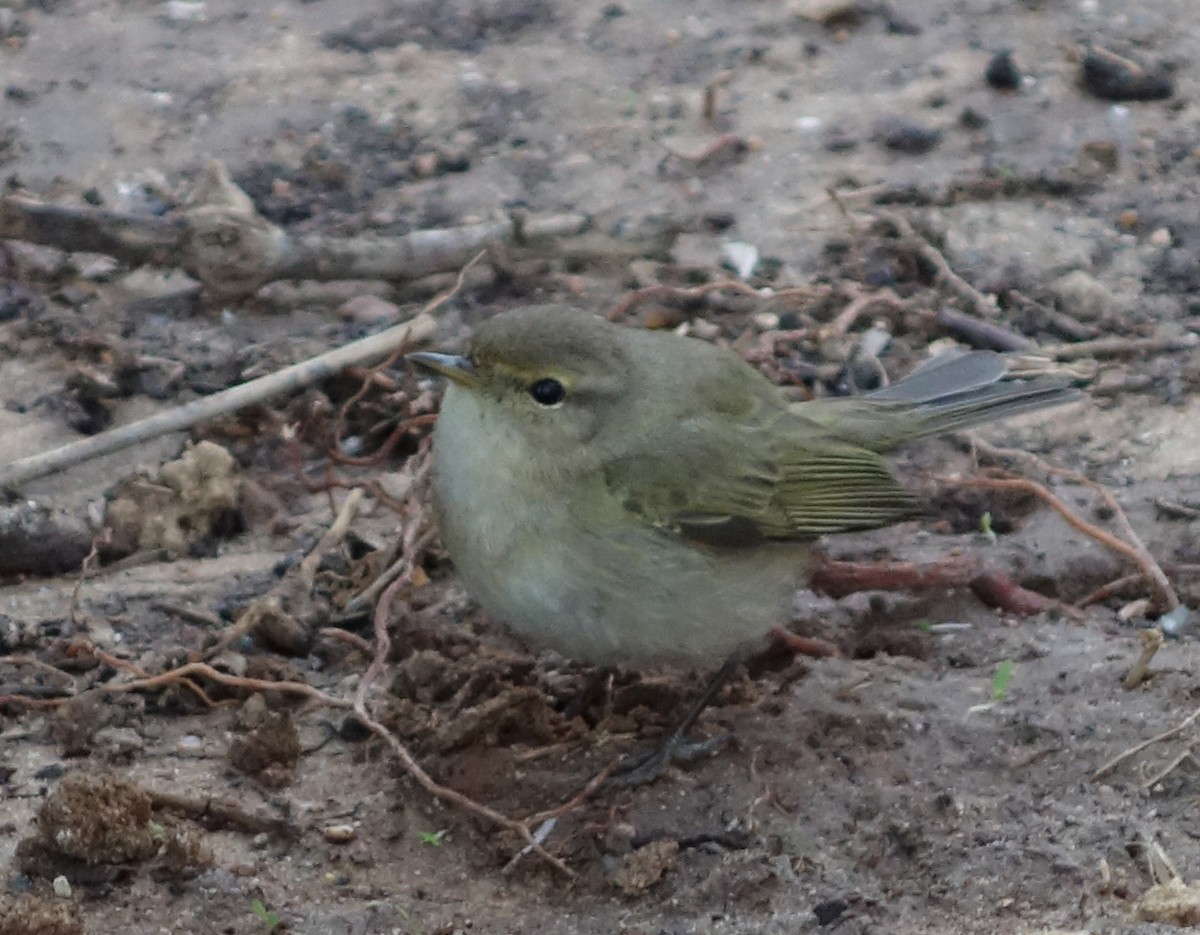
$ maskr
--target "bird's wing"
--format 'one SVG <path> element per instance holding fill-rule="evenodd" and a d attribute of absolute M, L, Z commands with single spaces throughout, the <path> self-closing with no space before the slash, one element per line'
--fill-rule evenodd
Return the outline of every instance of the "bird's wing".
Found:
<path fill-rule="evenodd" d="M 701 415 L 676 421 L 634 454 L 611 458 L 604 466 L 609 491 L 631 512 L 648 524 L 691 540 L 732 547 L 752 545 L 767 540 L 804 540 L 824 534 L 879 527 L 914 512 L 913 496 L 896 483 L 881 455 L 838 440 L 829 429 L 785 411 L 774 415 L 769 422 L 736 423 Z"/>

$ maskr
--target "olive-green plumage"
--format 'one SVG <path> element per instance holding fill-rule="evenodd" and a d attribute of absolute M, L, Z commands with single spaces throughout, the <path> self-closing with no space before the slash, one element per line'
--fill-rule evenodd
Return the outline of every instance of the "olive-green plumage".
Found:
<path fill-rule="evenodd" d="M 445 542 L 469 590 L 485 608 L 520 632 L 577 659 L 609 664 L 663 661 L 713 662 L 752 642 L 785 619 L 790 596 L 804 582 L 810 541 L 823 534 L 880 527 L 914 512 L 914 498 L 891 477 L 883 454 L 904 441 L 1064 401 L 1075 393 L 1054 379 L 999 382 L 1007 370 L 1002 357 L 984 351 L 934 363 L 872 396 L 789 404 L 769 381 L 731 352 L 704 342 L 619 326 L 565 306 L 534 306 L 499 315 L 477 328 L 463 357 L 416 353 L 411 359 L 450 378 L 435 436 L 435 497 Z"/>

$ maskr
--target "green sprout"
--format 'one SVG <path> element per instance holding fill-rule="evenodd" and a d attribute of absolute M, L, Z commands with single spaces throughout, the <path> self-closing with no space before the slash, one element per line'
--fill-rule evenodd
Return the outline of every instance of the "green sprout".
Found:
<path fill-rule="evenodd" d="M 1014 672 L 1014 662 L 1010 659 L 1004 659 L 997 667 L 992 679 L 992 699 L 997 702 L 1001 701 L 1004 697 Z"/>
<path fill-rule="evenodd" d="M 981 516 L 979 522 L 979 531 L 982 538 L 990 544 L 995 544 L 997 540 L 997 536 L 993 528 L 993 519 L 990 511 L 985 511 Z"/>
<path fill-rule="evenodd" d="M 279 915 L 272 910 L 268 910 L 260 899 L 254 899 L 251 904 L 251 909 L 254 915 L 260 919 L 268 933 L 274 932 L 281 922 Z"/>
<path fill-rule="evenodd" d="M 445 837 L 448 833 L 447 829 L 431 832 L 418 832 L 423 843 L 435 847 L 440 847 L 444 841 Z"/>

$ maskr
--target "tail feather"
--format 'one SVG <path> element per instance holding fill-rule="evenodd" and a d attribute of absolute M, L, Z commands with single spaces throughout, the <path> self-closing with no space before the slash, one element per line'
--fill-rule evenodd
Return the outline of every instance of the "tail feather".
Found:
<path fill-rule="evenodd" d="M 796 412 L 812 421 L 835 430 L 840 439 L 882 453 L 908 440 L 964 428 L 1071 401 L 1081 396 L 1068 377 L 1047 376 L 1030 379 L 1004 379 L 1009 370 L 1004 356 L 988 351 L 979 351 L 931 361 L 906 378 L 866 396 L 823 399 L 797 405 Z"/>

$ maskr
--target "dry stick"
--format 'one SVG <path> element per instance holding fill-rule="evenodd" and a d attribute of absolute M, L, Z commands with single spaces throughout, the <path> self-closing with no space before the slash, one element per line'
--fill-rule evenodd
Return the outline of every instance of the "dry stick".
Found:
<path fill-rule="evenodd" d="M 1145 580 L 1143 573 L 1138 572 L 1120 577 L 1101 586 L 1073 604 L 1076 609 L 1082 609 L 1122 593 L 1128 588 Z"/>
<path fill-rule="evenodd" d="M 1034 346 L 1033 341 L 1003 326 L 968 315 L 951 308 L 943 307 L 934 316 L 935 323 L 956 337 L 964 340 L 973 347 L 1009 352 L 1027 350 Z"/>
<path fill-rule="evenodd" d="M 498 219 L 452 228 L 414 231 L 406 235 L 338 238 L 317 234 L 293 236 L 261 216 L 219 163 L 212 163 L 192 194 L 192 202 L 172 219 L 149 218 L 82 207 L 40 204 L 20 197 L 0 198 L 0 239 L 22 240 L 66 250 L 100 252 L 132 265 L 148 263 L 185 268 L 219 298 L 234 300 L 250 296 L 266 283 L 282 280 L 411 280 L 439 272 L 454 271 L 483 246 L 497 241 L 520 244 L 532 239 L 579 234 L 590 221 L 581 214 L 526 216 L 518 211 Z"/>
<path fill-rule="evenodd" d="M 221 800 L 211 797 L 195 798 L 179 794 L 154 790 L 146 790 L 151 798 L 152 807 L 178 812 L 193 820 L 201 822 L 217 822 L 254 834 L 265 832 L 287 837 L 297 837 L 300 830 L 284 819 L 256 815 L 242 809 L 232 802 Z"/>
<path fill-rule="evenodd" d="M 1095 771 L 1090 778 L 1094 781 L 1099 780 L 1121 764 L 1154 744 L 1167 740 L 1179 735 L 1200 717 L 1200 708 L 1197 708 L 1181 722 L 1174 727 L 1128 749 L 1110 760 Z"/>
<path fill-rule="evenodd" d="M 1059 498 L 1043 485 L 1026 478 L 984 478 L 946 478 L 944 482 L 963 487 L 975 487 L 999 491 L 1020 492 L 1030 494 L 1044 501 L 1063 517 L 1071 526 L 1133 562 L 1140 564 L 1140 558 L 1136 549 L 1104 530 L 1078 516 Z"/>
<path fill-rule="evenodd" d="M 362 488 L 352 488 L 347 496 L 334 521 L 318 542 L 300 564 L 299 573 L 306 590 L 311 588 L 317 569 L 325 555 L 341 543 L 358 513 L 359 508 L 365 494 Z"/>
<path fill-rule="evenodd" d="M 1162 609 L 1169 612 L 1179 606 L 1180 602 L 1164 571 L 1151 554 L 1129 520 L 1124 510 L 1108 488 L 1076 471 L 1058 467 L 1027 451 L 993 446 L 979 438 L 973 433 L 968 433 L 975 449 L 989 457 L 1025 461 L 1052 475 L 1064 477 L 1091 489 L 1104 501 L 1128 542 L 1122 542 L 1076 516 L 1044 487 L 1037 495 L 1045 499 L 1077 528 L 1130 559 L 1140 570 L 1156 593 L 1155 597 Z"/>
<path fill-rule="evenodd" d="M 300 389 L 336 374 L 348 366 L 361 364 L 392 352 L 396 347 L 418 343 L 432 337 L 437 323 L 429 314 L 423 313 L 408 321 L 379 333 L 290 366 L 277 372 L 166 411 L 128 425 L 0 466 L 0 488 L 22 483 L 171 432 L 187 429 L 199 423 L 275 396 Z"/>
<path fill-rule="evenodd" d="M 350 708 L 352 703 L 327 694 L 305 683 L 290 681 L 275 681 L 230 675 L 222 672 L 205 663 L 193 662 L 160 674 L 115 685 L 102 686 L 105 691 L 121 693 L 155 688 L 164 684 L 185 682 L 188 675 L 200 675 L 227 686 L 261 692 L 273 691 L 304 696 L 334 708 Z"/>
<path fill-rule="evenodd" d="M 1139 656 L 1122 681 L 1122 686 L 1127 690 L 1131 690 L 1137 687 L 1146 679 L 1150 663 L 1163 643 L 1164 636 L 1161 630 L 1157 628 L 1151 628 L 1140 631 L 1140 637 L 1142 648 Z"/>
<path fill-rule="evenodd" d="M 904 306 L 900 299 L 891 289 L 883 288 L 869 293 L 860 293 L 852 298 L 848 305 L 828 324 L 818 329 L 818 340 L 826 340 L 844 337 L 860 318 L 876 306 L 883 306 L 892 312 L 904 312 Z"/>
<path fill-rule="evenodd" d="M 1144 338 L 1107 337 L 1084 341 L 1044 346 L 1039 348 L 1039 353 L 1057 360 L 1069 360 L 1082 357 L 1110 357 L 1131 354 L 1165 352 L 1194 349 L 1200 346 L 1200 336 L 1190 334 L 1181 337 L 1159 336 Z"/>
<path fill-rule="evenodd" d="M 964 303 L 970 311 L 984 318 L 993 318 L 998 310 L 996 301 L 973 287 L 953 270 L 943 254 L 918 233 L 904 217 L 892 211 L 879 211 L 877 217 L 891 225 L 899 236 L 910 244 L 917 254 L 934 268 L 936 275 L 935 281 L 940 281 Z"/>
<path fill-rule="evenodd" d="M 90 647 L 91 654 L 100 662 L 116 670 L 130 672 L 141 679 L 150 678 L 149 674 L 142 668 L 131 662 L 115 656 L 101 649 L 93 643 Z M 201 687 L 190 679 L 180 675 L 170 681 L 183 685 L 195 694 L 204 705 L 211 709 L 219 706 L 219 702 L 214 702 Z M 178 675 L 178 670 L 171 670 L 168 675 Z M 110 686 L 106 685 L 102 688 L 106 689 Z"/>
<path fill-rule="evenodd" d="M 1142 783 L 1142 789 L 1150 789 L 1162 781 L 1184 762 L 1190 759 L 1195 763 L 1194 750 L 1194 745 L 1189 745 L 1184 751 L 1174 758 L 1165 766 L 1152 776 Z"/>

